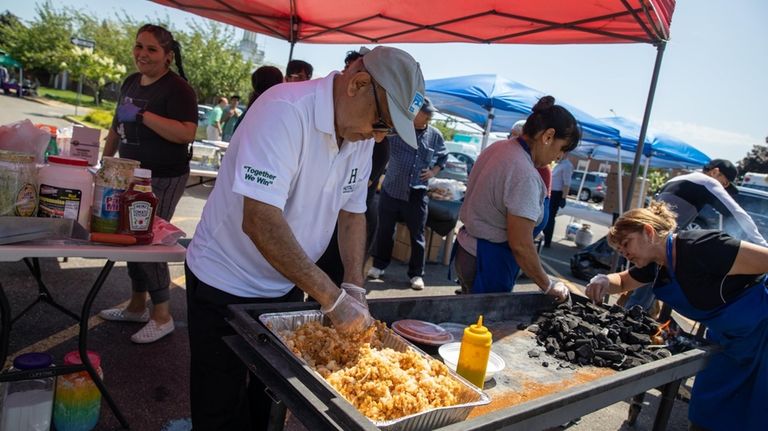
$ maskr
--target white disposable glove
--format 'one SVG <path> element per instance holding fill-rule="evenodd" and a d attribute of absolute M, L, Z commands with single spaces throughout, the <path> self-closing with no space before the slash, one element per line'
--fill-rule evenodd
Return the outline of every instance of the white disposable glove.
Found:
<path fill-rule="evenodd" d="M 603 302 L 603 298 L 608 294 L 608 290 L 610 286 L 610 282 L 608 276 L 604 274 L 598 274 L 592 278 L 586 288 L 586 293 L 589 298 L 595 303 L 600 304 Z"/>
<path fill-rule="evenodd" d="M 570 297 L 570 292 L 566 285 L 560 281 L 557 281 L 551 278 L 549 285 L 543 293 L 553 297 L 558 303 L 562 303 L 567 301 Z"/>
<path fill-rule="evenodd" d="M 341 332 L 359 332 L 364 330 L 372 324 L 373 320 L 366 306 L 365 306 L 351 296 L 342 288 L 340 294 L 332 306 L 326 308 L 322 306 L 321 310 L 331 321 L 336 329 Z"/>
<path fill-rule="evenodd" d="M 342 283 L 340 287 L 350 296 L 357 300 L 367 308 L 368 308 L 366 296 L 366 290 L 363 288 L 355 285 L 351 283 Z"/>

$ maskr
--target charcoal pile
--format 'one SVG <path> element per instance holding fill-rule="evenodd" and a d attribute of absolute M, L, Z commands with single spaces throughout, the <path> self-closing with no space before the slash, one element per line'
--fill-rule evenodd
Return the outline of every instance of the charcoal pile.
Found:
<path fill-rule="evenodd" d="M 553 312 L 544 312 L 534 319 L 531 325 L 521 325 L 520 329 L 526 329 L 536 334 L 537 343 L 550 355 L 569 364 L 560 364 L 561 367 L 575 368 L 571 365 L 592 365 L 622 370 L 630 368 L 672 355 L 666 348 L 650 347 L 655 340 L 659 344 L 664 340 L 656 337 L 661 325 L 644 313 L 641 307 L 637 306 L 628 310 L 616 305 L 609 307 L 588 303 L 560 304 Z M 535 349 L 528 352 L 530 357 L 539 357 L 541 350 Z M 541 364 L 546 367 L 551 365 L 546 361 Z"/>

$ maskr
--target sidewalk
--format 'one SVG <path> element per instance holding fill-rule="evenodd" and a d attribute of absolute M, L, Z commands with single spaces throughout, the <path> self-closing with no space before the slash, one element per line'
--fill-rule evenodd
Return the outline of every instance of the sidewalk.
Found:
<path fill-rule="evenodd" d="M 72 108 L 74 116 L 75 105 L 50 99 L 40 96 L 23 96 L 22 99 L 53 107 L 64 109 Z M 81 106 L 77 107 L 78 115 L 88 115 L 93 109 Z"/>

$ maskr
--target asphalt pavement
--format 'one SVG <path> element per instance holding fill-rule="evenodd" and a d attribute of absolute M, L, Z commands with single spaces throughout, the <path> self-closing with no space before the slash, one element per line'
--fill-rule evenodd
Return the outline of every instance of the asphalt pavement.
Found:
<path fill-rule="evenodd" d="M 106 386 L 134 430 L 187 430 L 189 413 L 188 391 L 189 357 L 183 263 L 171 264 L 171 307 L 177 331 L 157 343 L 146 345 L 134 345 L 128 338 L 142 325 L 102 321 L 96 314 L 100 309 L 124 305 L 130 296 L 130 283 L 124 262 L 117 262 L 94 304 L 90 321 L 89 347 L 101 355 Z M 60 361 L 67 352 L 76 349 L 77 327 L 72 319 L 58 312 L 46 304 L 38 304 L 15 323 L 11 334 L 10 357 L 29 351 L 47 351 Z M 105 263 L 99 259 L 51 259 L 41 259 L 44 280 L 48 285 L 55 300 L 72 311 L 79 312 L 85 294 Z M 542 252 L 542 260 L 550 274 L 563 279 L 575 293 L 584 290 L 583 282 L 571 277 L 568 261 L 576 249 L 574 242 L 564 239 L 565 227 L 570 221 L 591 222 L 595 240 L 606 233 L 605 216 L 595 209 L 570 201 L 558 218 L 553 245 Z M 448 279 L 446 266 L 428 263 L 425 278 L 426 288 L 419 292 L 409 288 L 405 264 L 393 262 L 381 280 L 366 283 L 370 298 L 439 295 L 453 295 L 457 285 Z M 643 409 L 634 429 L 624 425 L 629 404 L 621 402 L 588 415 L 569 428 L 575 430 L 596 430 L 651 429 L 659 394 L 652 390 L 645 399 L 652 405 Z M 0 125 L 30 117 L 31 121 L 57 125 L 69 124 L 57 116 L 72 114 L 72 107 L 52 106 L 0 95 Z M 35 300 L 37 294 L 34 281 L 23 262 L 0 263 L 0 280 L 10 301 L 14 316 L 28 304 Z M 213 183 L 188 187 L 171 221 L 191 238 Z M 676 400 L 668 430 L 687 430 L 687 404 Z M 96 430 L 121 429 L 106 404 L 102 403 L 101 418 Z M 521 291 L 538 289 L 532 283 L 521 280 L 514 290 Z M 294 430 L 310 429 L 289 417 L 287 429 Z"/>

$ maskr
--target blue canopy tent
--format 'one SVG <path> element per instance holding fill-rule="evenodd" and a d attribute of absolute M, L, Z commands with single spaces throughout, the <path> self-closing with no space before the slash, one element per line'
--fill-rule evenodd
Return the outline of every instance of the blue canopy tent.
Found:
<path fill-rule="evenodd" d="M 632 164 L 634 160 L 634 150 L 621 149 L 619 153 L 615 149 L 605 146 L 587 142 L 583 142 L 577 149 L 568 154 L 584 158 L 589 158 L 600 161 L 616 162 L 617 158 L 624 164 Z M 649 160 L 651 168 L 671 169 L 692 167 L 691 165 L 681 162 L 659 158 L 643 156 L 642 161 L 644 164 Z"/>
<path fill-rule="evenodd" d="M 701 167 L 710 161 L 709 156 L 692 146 L 683 141 L 669 135 L 658 133 L 654 133 L 649 131 L 646 135 L 642 153 L 647 158 L 659 158 L 663 160 L 680 163 L 680 167 Z M 633 144 L 636 148 L 640 133 L 641 125 L 623 117 L 611 117 L 601 118 L 601 120 L 619 130 L 620 134 L 620 140 L 622 147 L 632 148 Z"/>
<path fill-rule="evenodd" d="M 647 177 L 649 167 L 664 168 L 700 168 L 710 162 L 710 157 L 694 147 L 670 135 L 655 133 L 648 131 L 642 150 L 642 156 L 640 160 L 644 167 L 644 177 Z M 600 119 L 620 131 L 620 143 L 622 150 L 617 152 L 608 149 L 595 143 L 590 143 L 588 138 L 573 154 L 598 160 L 614 161 L 619 160 L 623 163 L 634 163 L 637 144 L 640 135 L 641 125 L 622 117 L 614 116 Z M 619 202 L 620 213 L 623 209 L 622 202 Z M 643 189 L 638 195 L 643 196 Z M 622 187 L 621 182 L 618 187 Z"/>
<path fill-rule="evenodd" d="M 426 91 L 432 102 L 441 112 L 470 120 L 484 128 L 484 134 L 481 150 L 487 146 L 488 137 L 491 132 L 508 132 L 516 121 L 527 118 L 531 113 L 532 108 L 546 93 L 494 74 L 481 74 L 430 80 L 426 81 Z M 615 146 L 620 139 L 620 135 L 617 129 L 586 113 L 557 99 L 556 103 L 566 107 L 576 118 L 582 127 L 584 138 L 592 142 L 606 145 Z"/>

